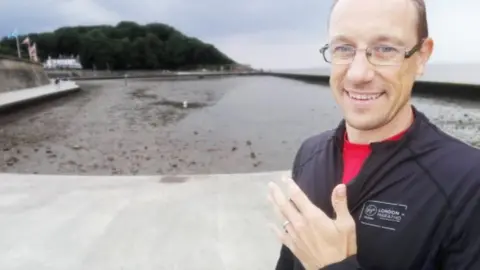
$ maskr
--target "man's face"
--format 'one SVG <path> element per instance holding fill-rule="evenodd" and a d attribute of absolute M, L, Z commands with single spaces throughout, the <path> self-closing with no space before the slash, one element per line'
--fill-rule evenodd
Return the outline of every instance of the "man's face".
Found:
<path fill-rule="evenodd" d="M 396 65 L 380 66 L 375 66 L 366 59 L 365 47 L 384 46 L 403 46 L 407 51 L 411 49 L 418 43 L 417 34 L 417 15 L 415 5 L 409 0 L 340 0 L 332 12 L 330 21 L 329 36 L 331 43 L 352 46 L 358 50 L 354 60 L 349 64 L 332 64 L 330 83 L 335 99 L 343 110 L 344 116 L 348 125 L 359 130 L 372 130 L 383 126 L 391 121 L 399 111 L 409 105 L 411 92 L 416 76 L 422 74 L 424 66 L 430 55 L 433 44 L 430 39 L 425 42 L 420 51 Z"/>

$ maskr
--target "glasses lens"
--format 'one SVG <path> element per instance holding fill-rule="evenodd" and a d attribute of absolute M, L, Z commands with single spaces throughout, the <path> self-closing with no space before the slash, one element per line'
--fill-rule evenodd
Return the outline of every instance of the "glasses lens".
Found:
<path fill-rule="evenodd" d="M 395 47 L 387 46 L 376 46 L 378 47 L 369 48 L 367 52 L 368 57 L 370 62 L 375 65 L 396 65 L 400 64 L 403 60 L 404 56 L 404 49 Z"/>
<path fill-rule="evenodd" d="M 348 64 L 352 61 L 356 54 L 356 51 L 354 47 L 346 45 L 333 45 L 331 48 L 330 56 L 331 58 L 331 62 L 335 64 Z"/>

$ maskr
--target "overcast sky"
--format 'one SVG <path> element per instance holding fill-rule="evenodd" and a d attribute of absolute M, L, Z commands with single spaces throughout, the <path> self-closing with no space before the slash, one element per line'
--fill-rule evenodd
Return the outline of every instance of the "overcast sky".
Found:
<path fill-rule="evenodd" d="M 49 0 L 0 0 L 0 35 L 5 36 L 16 27 L 20 33 L 50 31 L 62 26 L 101 24 L 114 24 L 123 20 L 135 21 L 139 23 L 160 22 L 168 24 L 189 35 L 197 37 L 204 41 L 211 43 L 238 62 L 250 64 L 258 68 L 281 69 L 318 67 L 323 64 L 318 48 L 324 43 L 326 36 L 326 21 L 331 0 L 242 0 L 236 1 L 224 0 Z M 431 62 L 480 62 L 480 37 L 478 27 L 480 19 L 477 13 L 480 7 L 480 2 L 472 0 L 460 0 L 455 3 L 451 0 L 428 0 L 427 4 L 431 35 L 436 41 L 436 48 Z"/>

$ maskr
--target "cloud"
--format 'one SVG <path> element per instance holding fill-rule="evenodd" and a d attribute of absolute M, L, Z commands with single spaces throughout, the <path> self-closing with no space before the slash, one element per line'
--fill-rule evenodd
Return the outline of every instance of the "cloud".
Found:
<path fill-rule="evenodd" d="M 263 32 L 245 33 L 216 38 L 212 40 L 214 44 L 218 44 L 225 53 L 235 59 L 240 59 L 240 61 L 247 64 L 252 63 L 254 67 L 270 69 L 286 69 L 312 67 L 323 65 L 323 59 L 319 51 L 323 41 L 322 37 L 310 35 L 292 30 L 267 30 Z"/>
<path fill-rule="evenodd" d="M 128 0 L 24 0 L 20 1 L 0 0 L 0 35 L 6 35 L 16 27 L 21 33 L 50 31 L 62 26 L 101 24 L 115 24 L 122 20 L 128 20 L 140 23 L 160 22 L 168 24 L 187 34 L 213 44 L 228 55 L 240 62 L 263 68 L 307 68 L 324 65 L 322 58 L 318 51 L 326 39 L 326 23 L 331 0 L 304 0 L 300 2 L 292 0 L 251 0 L 235 1 L 213 0 L 142 0 L 138 1 Z M 436 42 L 435 51 L 431 62 L 480 62 L 480 52 L 476 46 L 480 40 L 480 36 L 476 35 L 479 19 L 476 12 L 480 6 L 480 2 L 472 0 L 462 0 L 454 4 L 449 0 L 436 0 L 427 2 L 430 30 Z"/>
<path fill-rule="evenodd" d="M 323 1 L 313 0 L 305 0 L 300 3 L 292 0 L 277 1 L 273 0 L 244 0 L 240 1 L 206 0 L 202 1 L 190 0 L 142 0 L 138 2 L 130 1 L 96 0 L 102 4 L 110 6 L 112 10 L 120 14 L 125 18 L 141 22 L 159 21 L 171 24 L 188 34 L 204 37 L 218 37 L 232 34 L 236 35 L 268 30 L 295 29 L 301 31 L 306 30 L 312 27 L 311 22 L 318 21 L 316 17 L 323 10 L 325 5 Z"/>
<path fill-rule="evenodd" d="M 107 6 L 102 5 L 100 2 L 93 0 L 69 0 L 67 1 L 58 1 L 55 6 L 54 10 L 65 24 L 69 25 L 88 24 L 107 24 L 116 22 L 122 19 L 120 14 L 111 11 L 111 9 Z"/>
<path fill-rule="evenodd" d="M 98 1 L 92 0 L 44 0 L 40 1 L 28 0 L 18 1 L 2 0 L 4 1 L 0 6 L 0 28 L 1 34 L 6 35 L 16 27 L 21 34 L 32 32 L 52 31 L 59 27 L 82 24 L 109 24 L 114 23 L 122 19 L 121 14 L 115 13 L 110 11 L 108 6 L 103 6 Z"/>

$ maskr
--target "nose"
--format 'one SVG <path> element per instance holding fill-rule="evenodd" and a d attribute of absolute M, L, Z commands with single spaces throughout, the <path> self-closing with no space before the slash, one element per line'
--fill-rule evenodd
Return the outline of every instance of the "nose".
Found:
<path fill-rule="evenodd" d="M 355 84 L 360 84 L 368 82 L 372 80 L 374 76 L 374 71 L 364 52 L 364 51 L 359 50 L 350 64 L 347 71 L 346 78 L 350 83 Z"/>

